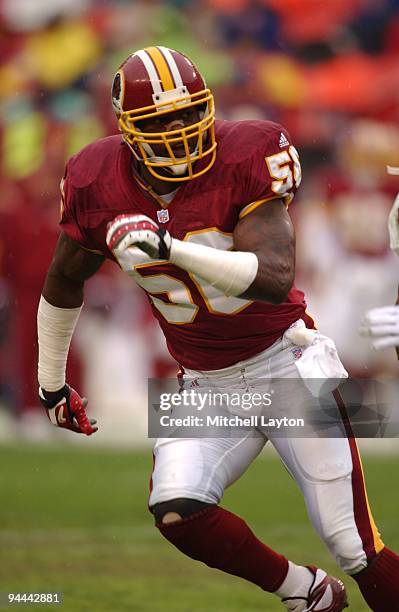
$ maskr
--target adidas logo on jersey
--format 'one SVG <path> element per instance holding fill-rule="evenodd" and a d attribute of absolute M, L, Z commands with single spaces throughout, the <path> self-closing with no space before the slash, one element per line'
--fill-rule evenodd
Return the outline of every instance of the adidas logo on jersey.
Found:
<path fill-rule="evenodd" d="M 290 144 L 288 140 L 284 134 L 282 133 L 281 133 L 279 141 L 279 147 L 282 148 L 289 145 Z"/>

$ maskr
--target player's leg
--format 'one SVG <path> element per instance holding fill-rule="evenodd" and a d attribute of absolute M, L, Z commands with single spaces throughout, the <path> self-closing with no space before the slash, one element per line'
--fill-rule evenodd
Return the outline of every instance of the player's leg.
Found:
<path fill-rule="evenodd" d="M 399 558 L 395 553 L 384 547 L 369 508 L 360 459 L 355 439 L 351 438 L 304 438 L 300 439 L 276 438 L 272 441 L 285 464 L 297 482 L 303 493 L 312 523 L 343 571 L 350 575 L 356 580 L 367 603 L 376 612 L 387 612 L 395 609 L 399 600 Z"/>
<path fill-rule="evenodd" d="M 367 556 L 367 566 L 359 572 L 352 572 L 352 577 L 357 583 L 365 600 L 374 612 L 386 612 L 399 608 L 399 556 L 383 544 L 371 513 L 366 490 L 360 454 L 353 433 L 347 424 L 347 430 L 353 467 L 352 474 L 354 510 L 358 527 Z M 335 392 L 334 396 L 341 414 L 347 420 L 345 406 L 339 392 Z"/>
<path fill-rule="evenodd" d="M 264 444 L 264 438 L 249 437 L 238 439 L 185 439 L 163 440 L 156 445 L 152 487 L 149 504 L 161 534 L 185 554 L 210 566 L 243 578 L 270 592 L 289 597 L 296 585 L 306 585 L 306 594 L 316 578 L 307 568 L 295 565 L 257 539 L 243 519 L 218 506 L 225 488 L 237 480 L 259 453 Z M 285 591 L 278 590 L 284 581 L 286 585 Z"/>
<path fill-rule="evenodd" d="M 350 429 L 344 405 L 339 393 L 335 390 L 329 403 L 329 417 L 331 422 L 331 409 L 336 411 L 337 434 L 335 438 L 319 438 L 319 431 L 314 438 L 300 439 L 278 438 L 267 434 L 303 492 L 310 517 L 314 526 L 342 569 L 356 580 L 365 600 L 374 612 L 386 612 L 399 608 L 399 557 L 382 543 L 371 514 L 367 498 L 361 464 L 356 442 Z M 300 378 L 296 360 L 305 357 L 307 348 L 301 348 L 298 356 L 298 348 L 293 342 L 293 337 L 285 333 L 280 353 L 271 357 L 268 373 L 274 380 L 291 379 L 289 384 L 283 386 L 283 391 L 280 398 L 282 407 L 295 410 L 308 402 L 309 394 L 304 392 L 304 381 Z M 310 358 L 315 359 L 318 349 L 318 362 L 322 371 L 331 371 L 332 352 L 323 348 L 328 339 L 319 334 L 311 346 Z"/>

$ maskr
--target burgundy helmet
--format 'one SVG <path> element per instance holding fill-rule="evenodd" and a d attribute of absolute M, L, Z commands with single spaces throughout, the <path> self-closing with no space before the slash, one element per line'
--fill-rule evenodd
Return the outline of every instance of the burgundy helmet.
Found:
<path fill-rule="evenodd" d="M 214 130 L 215 114 L 213 96 L 195 65 L 183 54 L 159 45 L 136 51 L 123 62 L 114 78 L 112 90 L 112 104 L 118 119 L 119 128 L 136 158 L 144 163 L 154 177 L 167 181 L 179 181 L 193 179 L 210 169 L 216 159 L 216 144 Z M 198 121 L 189 125 L 168 131 L 146 132 L 140 129 L 140 122 L 179 111 L 184 111 L 193 107 L 198 111 Z M 155 155 L 152 145 L 163 145 L 167 155 L 162 157 Z M 195 171 L 194 167 L 195 162 L 206 157 L 207 163 L 199 170 Z M 172 148 L 185 152 L 177 157 Z M 168 170 L 161 174 L 156 169 Z"/>

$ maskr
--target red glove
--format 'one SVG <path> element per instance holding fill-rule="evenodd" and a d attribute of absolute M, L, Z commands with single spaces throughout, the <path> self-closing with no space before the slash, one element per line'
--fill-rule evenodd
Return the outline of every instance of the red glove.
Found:
<path fill-rule="evenodd" d="M 77 392 L 67 384 L 63 388 L 56 392 L 49 392 L 39 387 L 39 397 L 42 404 L 46 410 L 49 420 L 57 427 L 68 429 L 77 433 L 82 433 L 89 436 L 97 431 L 96 420 L 88 418 L 85 409 L 89 400 L 85 398 L 81 398 Z"/>

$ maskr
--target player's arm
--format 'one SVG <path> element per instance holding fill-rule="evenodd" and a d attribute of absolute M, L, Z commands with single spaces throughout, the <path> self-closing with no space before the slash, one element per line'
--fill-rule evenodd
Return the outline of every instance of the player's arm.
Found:
<path fill-rule="evenodd" d="M 65 381 L 65 370 L 70 343 L 82 307 L 84 284 L 99 268 L 105 259 L 101 256 L 83 249 L 73 240 L 62 232 L 58 241 L 52 262 L 48 271 L 38 309 L 38 331 L 39 353 L 38 373 L 40 398 L 51 421 L 58 426 L 89 435 L 97 430 L 88 419 L 85 412 L 87 401 L 79 396 Z"/>
<path fill-rule="evenodd" d="M 248 299 L 262 300 L 276 304 L 283 302 L 288 294 L 294 281 L 295 269 L 295 233 L 290 217 L 282 200 L 278 199 L 264 203 L 239 221 L 234 231 L 234 246 L 237 251 L 250 252 L 255 254 L 258 260 L 258 267 L 256 276 L 248 288 L 241 296 Z"/>
<path fill-rule="evenodd" d="M 293 282 L 295 256 L 294 251 L 294 235 L 291 223 L 282 201 L 276 200 L 254 211 L 237 223 L 234 235 L 235 251 L 227 251 L 173 238 L 149 218 L 141 215 L 119 215 L 109 226 L 107 236 L 107 244 L 120 263 L 125 260 L 129 268 L 130 247 L 138 247 L 155 259 L 165 259 L 187 271 L 196 274 L 228 296 L 241 296 L 280 304 L 285 298 Z"/>
<path fill-rule="evenodd" d="M 75 241 L 66 234 L 61 232 L 55 251 L 53 258 L 46 277 L 42 293 L 43 297 L 54 306 L 61 308 L 74 308 L 81 307 L 83 303 L 83 293 L 85 281 L 95 274 L 104 261 L 104 257 L 98 254 L 84 249 Z"/>
<path fill-rule="evenodd" d="M 398 359 L 399 361 L 399 287 L 398 289 L 398 295 L 395 306 L 388 306 L 370 309 L 365 315 L 361 323 L 360 332 L 362 335 L 371 337 L 373 346 L 376 349 L 395 347 Z M 395 199 L 389 215 L 388 223 L 388 227 L 390 239 L 390 246 L 393 252 L 399 256 L 399 193 Z M 399 174 L 399 170 L 395 168 L 388 168 L 389 174 Z"/>

